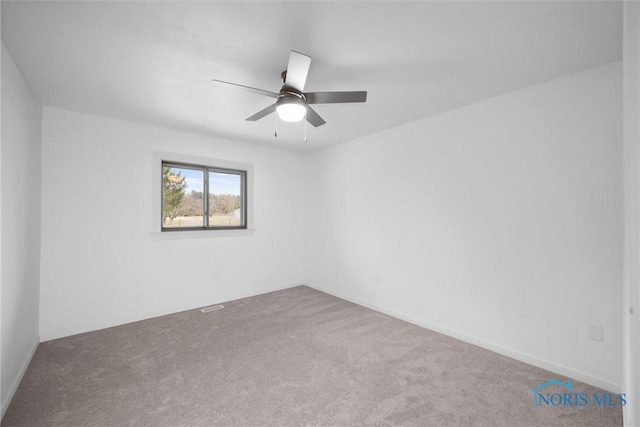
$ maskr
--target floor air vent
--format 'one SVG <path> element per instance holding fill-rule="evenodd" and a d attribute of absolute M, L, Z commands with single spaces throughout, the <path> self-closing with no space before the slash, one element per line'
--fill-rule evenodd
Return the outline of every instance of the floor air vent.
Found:
<path fill-rule="evenodd" d="M 207 313 L 213 311 L 219 310 L 224 308 L 224 306 L 222 305 L 213 305 L 215 306 L 211 306 L 203 308 L 200 311 L 203 313 Z"/>

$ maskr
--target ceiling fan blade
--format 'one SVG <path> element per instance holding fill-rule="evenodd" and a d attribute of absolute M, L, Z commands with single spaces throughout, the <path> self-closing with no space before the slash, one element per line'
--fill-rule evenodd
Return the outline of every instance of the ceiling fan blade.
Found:
<path fill-rule="evenodd" d="M 318 127 L 326 123 L 318 113 L 309 106 L 307 104 L 306 120 L 315 127 Z"/>
<path fill-rule="evenodd" d="M 242 88 L 252 93 L 254 93 L 274 98 L 278 98 L 278 93 L 251 87 L 238 84 L 224 81 L 215 79 L 212 79 L 211 82 L 217 82 L 235 86 Z"/>
<path fill-rule="evenodd" d="M 287 70 L 286 71 L 285 86 L 296 90 L 302 92 L 304 88 L 306 81 L 311 61 L 311 57 L 292 50 L 290 54 Z"/>
<path fill-rule="evenodd" d="M 255 114 L 246 119 L 248 121 L 256 121 L 272 113 L 276 110 L 276 104 L 274 103 Z"/>
<path fill-rule="evenodd" d="M 366 102 L 367 96 L 367 91 L 355 91 L 353 92 L 316 92 L 304 93 L 304 95 L 308 104 L 344 103 Z"/>

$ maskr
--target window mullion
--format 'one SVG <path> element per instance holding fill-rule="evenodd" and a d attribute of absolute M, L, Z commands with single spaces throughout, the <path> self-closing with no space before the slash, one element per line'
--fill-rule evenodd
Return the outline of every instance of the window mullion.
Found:
<path fill-rule="evenodd" d="M 208 174 L 209 176 L 208 168 L 204 168 L 204 172 L 203 173 L 204 177 L 203 190 L 203 218 L 204 222 L 203 223 L 205 228 L 209 228 L 209 179 Z"/>

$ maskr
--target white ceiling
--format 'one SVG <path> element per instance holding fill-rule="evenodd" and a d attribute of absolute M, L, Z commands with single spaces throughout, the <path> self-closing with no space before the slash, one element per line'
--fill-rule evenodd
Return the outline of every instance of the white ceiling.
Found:
<path fill-rule="evenodd" d="M 11 2 L 2 0 L 2 38 L 43 104 L 97 115 L 162 125 L 260 144 L 302 151 L 346 141 L 580 70 L 621 59 L 622 5 L 617 1 L 595 2 L 494 2 L 358 2 L 299 2 L 94 2 Z M 281 85 L 280 74 L 286 67 L 289 51 L 293 49 L 313 56 L 305 91 L 368 90 L 366 104 L 334 104 L 313 106 L 328 123 L 318 128 L 307 127 L 309 143 L 303 144 L 303 123 L 279 123 L 279 138 L 274 138 L 274 114 L 254 123 L 244 119 L 272 103 L 272 99 L 220 84 L 209 84 L 212 77 L 277 92 Z"/>

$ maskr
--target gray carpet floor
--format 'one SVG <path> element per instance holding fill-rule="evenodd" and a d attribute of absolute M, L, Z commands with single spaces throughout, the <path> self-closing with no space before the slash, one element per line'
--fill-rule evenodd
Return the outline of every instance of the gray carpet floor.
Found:
<path fill-rule="evenodd" d="M 369 425 L 472 426 L 622 426 L 621 407 L 585 406 L 542 406 L 534 409 L 532 388 L 552 378 L 565 382 L 566 378 L 345 301 L 303 286 L 225 303 L 225 309 L 204 314 L 197 309 L 41 343 L 2 422 L 2 426 L 197 426 L 230 425 L 256 426 L 275 425 L 360 426 Z M 601 393 L 605 392 L 574 380 L 575 393 Z"/>

